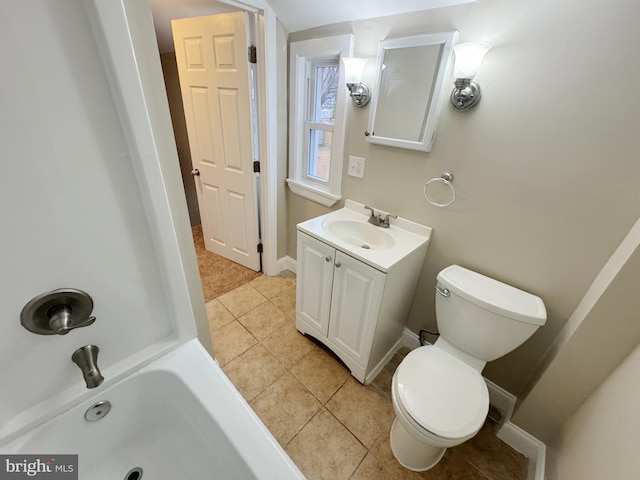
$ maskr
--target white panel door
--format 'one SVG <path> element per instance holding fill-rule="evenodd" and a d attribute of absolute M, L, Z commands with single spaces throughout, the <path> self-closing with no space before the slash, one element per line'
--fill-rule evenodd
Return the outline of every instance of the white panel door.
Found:
<path fill-rule="evenodd" d="M 376 328 L 377 319 L 386 279 L 385 274 L 341 252 L 337 252 L 335 260 L 334 283 L 331 304 L 331 312 L 329 326 L 329 337 L 334 347 L 366 367 L 373 336 Z"/>
<path fill-rule="evenodd" d="M 248 58 L 247 12 L 237 12 L 227 14 L 172 20 L 175 49 L 194 173 L 199 173 L 195 178 L 205 246 L 209 250 L 254 270 L 260 271 L 257 184 L 253 169 L 254 153 L 251 93 L 252 91 Z"/>
<path fill-rule="evenodd" d="M 297 238 L 297 268 L 296 312 L 297 320 L 303 321 L 307 325 L 316 330 L 316 332 L 309 332 L 307 328 L 301 327 L 306 333 L 318 333 L 324 337 L 328 335 L 334 264 L 336 251 L 331 247 L 305 234 L 298 233 Z"/>

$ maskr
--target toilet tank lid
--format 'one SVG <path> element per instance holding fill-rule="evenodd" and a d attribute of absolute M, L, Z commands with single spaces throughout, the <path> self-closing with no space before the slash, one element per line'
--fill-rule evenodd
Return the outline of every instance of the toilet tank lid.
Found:
<path fill-rule="evenodd" d="M 437 281 L 444 287 L 468 301 L 495 313 L 526 323 L 537 325 L 544 325 L 546 321 L 546 311 L 544 303 L 541 298 L 486 276 L 457 265 L 451 265 L 440 272 L 437 277 Z"/>

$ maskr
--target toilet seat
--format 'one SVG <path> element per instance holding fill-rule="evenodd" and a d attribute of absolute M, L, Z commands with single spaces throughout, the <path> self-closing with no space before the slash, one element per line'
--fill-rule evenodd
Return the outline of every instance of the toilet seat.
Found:
<path fill-rule="evenodd" d="M 476 434 L 482 426 L 488 413 L 489 399 L 487 386 L 480 372 L 436 346 L 424 346 L 409 352 L 396 371 L 393 388 L 401 408 L 416 424 L 426 430 L 425 434 L 431 434 L 446 440 L 466 439 Z"/>

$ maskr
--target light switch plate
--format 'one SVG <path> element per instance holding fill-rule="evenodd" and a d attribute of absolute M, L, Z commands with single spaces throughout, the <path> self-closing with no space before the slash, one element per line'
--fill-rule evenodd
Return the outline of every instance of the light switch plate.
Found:
<path fill-rule="evenodd" d="M 359 178 L 364 178 L 365 164 L 365 158 L 350 156 L 349 158 L 348 175 L 353 176 Z"/>

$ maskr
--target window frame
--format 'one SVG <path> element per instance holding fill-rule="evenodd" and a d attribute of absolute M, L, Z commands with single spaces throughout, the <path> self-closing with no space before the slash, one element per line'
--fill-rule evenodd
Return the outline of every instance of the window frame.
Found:
<path fill-rule="evenodd" d="M 333 146 L 333 134 L 335 130 L 335 116 L 333 125 L 317 121 L 318 113 L 318 108 L 321 107 L 318 97 L 318 81 L 317 68 L 337 66 L 339 73 L 340 65 L 340 60 L 337 56 L 331 58 L 314 58 L 307 62 L 307 80 L 308 84 L 307 101 L 307 107 L 305 111 L 304 124 L 304 142 L 302 173 L 305 179 L 310 182 L 316 182 L 323 186 L 329 184 L 331 177 L 324 179 L 310 174 L 312 162 L 312 149 L 317 152 L 317 145 L 311 140 L 315 137 L 313 132 L 330 132 L 332 135 L 332 148 Z M 333 170 L 330 160 L 329 173 Z M 337 111 L 337 89 L 336 92 L 336 104 L 335 108 Z M 338 77 L 338 89 L 340 88 L 339 79 Z M 330 155 L 333 157 L 333 147 Z M 317 154 L 315 160 L 319 160 Z"/>
<path fill-rule="evenodd" d="M 290 46 L 290 95 L 289 158 L 289 176 L 287 182 L 291 190 L 296 194 L 328 207 L 332 206 L 342 198 L 341 189 L 344 154 L 344 146 L 346 119 L 346 102 L 347 98 L 344 71 L 341 59 L 352 57 L 353 47 L 353 35 L 349 34 L 297 42 L 292 42 Z M 310 140 L 309 128 L 310 122 L 307 114 L 314 99 L 310 83 L 311 67 L 325 63 L 330 59 L 339 67 L 338 87 L 336 98 L 335 120 L 332 135 L 331 159 L 328 182 L 308 175 Z"/>

